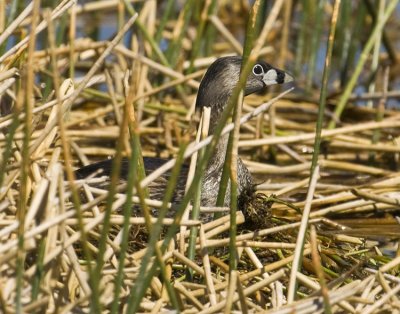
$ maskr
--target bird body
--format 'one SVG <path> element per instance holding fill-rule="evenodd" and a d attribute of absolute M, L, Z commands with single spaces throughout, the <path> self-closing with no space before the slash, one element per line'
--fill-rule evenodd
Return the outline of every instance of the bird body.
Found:
<path fill-rule="evenodd" d="M 217 59 L 208 69 L 203 78 L 200 85 L 196 101 L 196 109 L 200 109 L 203 107 L 211 107 L 211 114 L 209 135 L 214 134 L 215 129 L 219 122 L 223 111 L 228 103 L 233 91 L 239 80 L 242 58 L 237 56 L 230 56 Z M 203 178 L 202 186 L 201 203 L 204 206 L 215 206 L 218 194 L 225 159 L 228 140 L 228 134 L 221 137 L 211 158 Z M 245 96 L 262 90 L 267 86 L 275 84 L 280 84 L 289 82 L 293 79 L 286 73 L 277 69 L 262 61 L 258 61 L 253 67 L 252 71 L 248 77 L 244 91 Z M 237 169 L 238 195 L 248 194 L 252 194 L 255 188 L 255 184 L 249 171 L 240 158 L 238 156 L 237 165 Z M 230 185 L 228 185 L 224 202 L 225 207 L 230 205 Z"/>
<path fill-rule="evenodd" d="M 213 135 L 216 127 L 220 121 L 221 115 L 229 100 L 236 85 L 238 84 L 242 60 L 241 57 L 233 56 L 218 58 L 208 69 L 203 78 L 200 84 L 196 101 L 196 109 L 201 109 L 204 107 L 210 107 L 211 115 L 209 131 L 209 135 Z M 228 134 L 221 137 L 209 161 L 203 177 L 201 195 L 201 206 L 215 206 L 218 194 L 226 153 L 228 138 Z M 277 69 L 262 61 L 258 61 L 253 67 L 252 71 L 248 77 L 244 90 L 244 94 L 248 95 L 263 90 L 269 85 L 280 84 L 292 81 L 292 77 L 283 71 Z M 251 174 L 240 158 L 237 159 L 238 189 L 238 195 L 249 194 L 253 193 L 255 186 Z M 112 160 L 106 160 L 78 169 L 75 173 L 78 178 L 84 178 L 96 171 L 102 170 L 101 175 L 110 175 Z M 168 178 L 168 173 L 167 176 L 159 179 L 149 186 L 150 196 L 157 199 L 162 199 Z M 176 188 L 173 202 L 178 202 L 184 194 L 184 185 L 186 181 L 187 173 L 187 169 L 185 166 L 182 171 Z M 144 162 L 147 174 L 167 161 L 157 158 L 144 158 Z M 127 160 L 123 160 L 121 167 L 121 178 L 126 179 L 129 164 Z M 229 207 L 230 201 L 230 190 L 229 185 L 225 197 L 224 205 Z"/>

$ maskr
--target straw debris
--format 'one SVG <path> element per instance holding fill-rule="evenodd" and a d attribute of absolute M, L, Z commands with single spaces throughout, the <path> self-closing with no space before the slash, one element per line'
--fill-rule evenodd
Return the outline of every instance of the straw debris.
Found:
<path fill-rule="evenodd" d="M 175 310 L 186 313 L 218 313 L 224 311 L 283 313 L 393 313 L 399 309 L 400 274 L 399 223 L 399 154 L 400 124 L 398 83 L 399 77 L 397 46 L 399 21 L 391 16 L 397 1 L 388 0 L 386 6 L 373 6 L 371 1 L 360 1 L 361 10 L 355 10 L 351 1 L 342 1 L 339 22 L 333 18 L 338 11 L 329 4 L 304 7 L 305 2 L 279 1 L 254 1 L 253 7 L 246 1 L 95 1 L 83 4 L 65 0 L 52 9 L 44 8 L 37 0 L 23 7 L 16 1 L 0 2 L 0 313 L 155 313 Z M 210 144 L 210 138 L 196 140 L 193 105 L 201 76 L 217 56 L 242 52 L 242 44 L 248 12 L 261 16 L 264 28 L 256 47 L 260 57 L 295 73 L 297 89 L 269 90 L 267 94 L 245 97 L 240 118 L 240 137 L 234 138 L 239 153 L 259 184 L 238 201 L 240 212 L 221 207 L 201 207 L 199 218 L 191 216 L 193 207 L 150 198 L 146 188 L 167 172 L 171 196 L 180 170 L 191 157 Z M 116 185 L 108 186 L 104 177 L 75 178 L 74 169 L 110 157 L 131 159 L 131 179 L 125 182 L 118 181 L 119 171 L 114 173 Z M 319 64 L 323 64 L 325 39 L 330 26 L 337 26 L 332 59 L 330 83 L 326 86 L 326 107 L 318 115 L 322 86 Z M 146 175 L 140 161 L 142 156 L 170 159 L 168 163 Z M 93 25 L 96 15 L 101 21 L 92 33 L 101 33 L 102 24 L 111 23 L 113 36 L 89 37 L 85 24 Z M 321 141 L 319 155 L 313 144 L 316 138 Z M 232 132 L 234 125 L 229 122 L 222 133 Z M 315 131 L 316 121 L 320 122 L 321 134 Z M 234 238 L 230 234 L 237 224 L 238 228 Z"/>

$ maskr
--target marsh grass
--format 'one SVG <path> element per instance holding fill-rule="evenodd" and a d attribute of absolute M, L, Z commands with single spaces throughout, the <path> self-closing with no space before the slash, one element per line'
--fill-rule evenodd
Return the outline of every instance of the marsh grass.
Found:
<path fill-rule="evenodd" d="M 235 311 L 285 313 L 390 312 L 398 308 L 400 249 L 398 171 L 400 124 L 398 87 L 400 82 L 396 49 L 399 44 L 398 0 L 353 3 L 349 1 L 255 1 L 252 6 L 245 1 L 131 1 L 96 1 L 83 4 L 70 1 L 28 3 L 0 1 L 0 148 L 0 312 L 5 313 L 109 313 L 160 312 L 173 309 L 187 313 L 210 313 Z M 240 83 L 234 93 L 213 138 L 207 137 L 207 125 L 196 138 L 194 102 L 201 76 L 217 56 L 237 53 L 245 55 Z M 235 192 L 235 158 L 239 153 L 257 181 L 257 193 L 233 202 L 232 208 L 198 206 L 202 174 L 220 135 L 229 133 L 230 137 L 220 201 L 229 183 Z M 243 98 L 241 91 L 246 75 L 259 57 L 296 73 L 296 89 L 286 87 Z M 97 177 L 75 180 L 73 169 L 110 156 L 114 157 L 110 186 L 104 187 L 105 178 Z M 85 36 L 85 23 L 90 24 L 95 14 L 99 20 L 113 18 L 113 36 L 106 38 Z M 182 166 L 191 157 L 193 164 L 182 202 L 170 205 Z M 149 200 L 147 186 L 167 171 L 171 171 L 167 189 L 162 200 Z M 145 173 L 142 156 L 156 156 L 171 160 L 153 173 Z M 121 159 L 129 158 L 129 180 L 119 183 Z M 102 24 L 92 26 L 90 34 L 101 34 L 104 30 Z"/>

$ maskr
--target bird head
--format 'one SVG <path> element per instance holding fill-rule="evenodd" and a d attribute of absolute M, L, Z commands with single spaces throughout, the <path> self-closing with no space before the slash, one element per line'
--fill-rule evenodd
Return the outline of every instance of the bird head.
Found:
<path fill-rule="evenodd" d="M 242 58 L 237 56 L 229 56 L 217 59 L 208 69 L 200 84 L 196 102 L 196 108 L 201 108 L 205 106 L 221 111 L 227 103 L 231 95 L 234 88 L 238 84 L 242 61 Z M 247 95 L 264 90 L 268 86 L 285 83 L 293 81 L 293 77 L 287 73 L 274 67 L 263 61 L 257 61 L 253 67 L 248 77 L 244 91 L 245 95 Z"/>

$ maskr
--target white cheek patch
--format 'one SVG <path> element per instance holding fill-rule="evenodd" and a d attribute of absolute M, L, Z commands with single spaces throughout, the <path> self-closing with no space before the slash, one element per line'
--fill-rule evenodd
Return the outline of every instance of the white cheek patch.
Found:
<path fill-rule="evenodd" d="M 277 77 L 278 75 L 276 70 L 272 69 L 269 70 L 269 71 L 265 73 L 263 77 L 263 81 L 266 85 L 270 85 L 277 84 Z"/>

